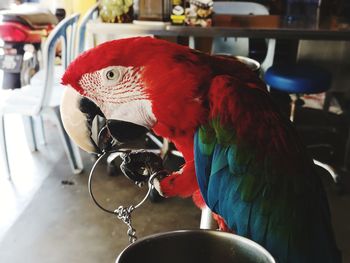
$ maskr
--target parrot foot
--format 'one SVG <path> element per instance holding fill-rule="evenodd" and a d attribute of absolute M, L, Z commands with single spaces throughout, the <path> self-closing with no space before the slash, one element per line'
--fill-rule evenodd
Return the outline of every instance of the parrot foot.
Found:
<path fill-rule="evenodd" d="M 158 172 L 163 170 L 163 162 L 160 156 L 151 152 L 148 152 L 144 150 L 137 151 L 132 151 L 125 153 L 121 156 L 122 160 L 123 160 L 120 166 L 121 170 L 126 177 L 138 184 L 139 183 L 146 182 L 153 173 Z"/>

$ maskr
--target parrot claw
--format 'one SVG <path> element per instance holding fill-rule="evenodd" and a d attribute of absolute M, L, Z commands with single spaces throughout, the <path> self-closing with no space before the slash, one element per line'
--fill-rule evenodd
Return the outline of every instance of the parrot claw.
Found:
<path fill-rule="evenodd" d="M 121 169 L 125 176 L 132 180 L 138 185 L 141 183 L 146 182 L 152 174 L 157 173 L 163 170 L 163 163 L 161 157 L 151 152 L 148 152 L 144 150 L 140 150 L 136 151 L 131 151 L 123 154 L 121 157 L 123 161 L 120 166 Z"/>

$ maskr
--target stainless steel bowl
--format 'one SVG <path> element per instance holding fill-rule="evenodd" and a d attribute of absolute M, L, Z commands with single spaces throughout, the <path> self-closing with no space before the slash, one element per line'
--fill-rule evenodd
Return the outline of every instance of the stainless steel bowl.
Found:
<path fill-rule="evenodd" d="M 115 263 L 134 263 L 139 262 L 162 263 L 194 263 L 198 262 L 205 263 L 275 263 L 273 257 L 262 247 L 256 243 L 248 239 L 233 234 L 211 230 L 180 230 L 158 234 L 143 238 L 132 244 L 122 251 Z"/>

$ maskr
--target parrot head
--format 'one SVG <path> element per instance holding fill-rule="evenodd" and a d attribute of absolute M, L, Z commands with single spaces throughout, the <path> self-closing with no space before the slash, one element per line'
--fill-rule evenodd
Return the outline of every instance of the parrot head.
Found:
<path fill-rule="evenodd" d="M 197 87 L 199 82 L 203 82 L 198 74 L 197 57 L 187 48 L 163 40 L 159 40 L 148 37 L 116 40 L 104 43 L 82 54 L 71 63 L 62 78 L 62 84 L 66 86 L 61 105 L 61 117 L 65 128 L 68 134 L 79 147 L 88 152 L 100 152 L 104 146 L 102 141 L 112 139 L 113 145 L 118 146 L 143 136 L 157 125 L 168 127 L 167 122 L 178 121 L 178 115 L 171 114 L 179 111 L 178 106 L 189 97 L 193 97 L 194 90 L 189 89 L 184 93 L 177 88 L 182 86 Z M 100 115 L 105 121 L 104 129 L 98 130 L 100 137 L 98 141 L 92 139 L 94 119 Z M 186 105 L 182 110 L 186 115 Z M 191 73 L 191 67 L 197 69 Z M 198 100 L 191 103 L 198 104 Z M 206 74 L 205 69 L 201 74 Z"/>

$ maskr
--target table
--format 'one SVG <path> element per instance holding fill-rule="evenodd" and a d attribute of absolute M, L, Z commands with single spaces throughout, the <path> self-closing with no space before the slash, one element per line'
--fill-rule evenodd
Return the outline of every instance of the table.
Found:
<path fill-rule="evenodd" d="M 325 40 L 350 40 L 350 23 L 341 22 L 339 18 L 333 17 L 328 17 L 321 21 L 303 20 L 302 19 L 289 22 L 284 16 L 274 15 L 262 15 L 248 16 L 242 15 L 238 16 L 226 15 L 215 16 L 213 22 L 214 26 L 210 28 L 198 28 L 171 26 L 167 26 L 166 30 L 178 35 L 187 36 L 208 36 L 212 37 L 223 36 L 231 36 L 257 38 L 294 39 Z"/>
<path fill-rule="evenodd" d="M 92 21 L 87 24 L 87 31 L 92 34 L 117 34 L 142 35 L 147 34 L 163 36 L 183 36 L 206 37 L 217 37 L 222 36 L 263 38 L 286 39 L 332 40 L 350 40 L 350 23 L 342 22 L 338 17 L 328 17 L 318 21 L 296 20 L 289 23 L 284 16 L 274 15 L 249 16 L 245 15 L 218 15 L 213 17 L 213 26 L 207 28 L 184 26 L 177 26 L 164 23 L 143 23 L 131 24 L 114 24 L 102 23 L 98 21 Z"/>

